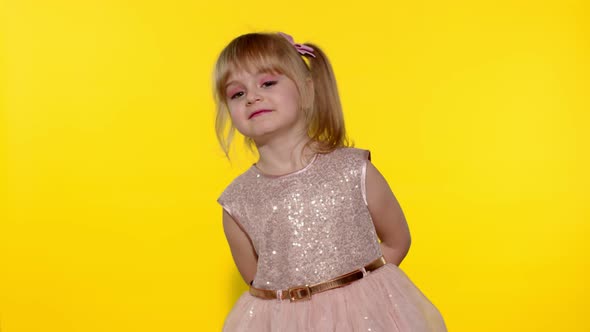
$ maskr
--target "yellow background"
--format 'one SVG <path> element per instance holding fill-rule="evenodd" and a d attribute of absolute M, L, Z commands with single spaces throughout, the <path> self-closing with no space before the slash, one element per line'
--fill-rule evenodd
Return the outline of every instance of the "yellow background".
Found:
<path fill-rule="evenodd" d="M 245 288 L 233 264 L 220 224 L 221 208 L 214 202 L 227 183 L 254 160 L 247 153 L 235 153 L 232 165 L 225 159 L 214 138 L 211 72 L 216 56 L 233 37 L 250 31 L 281 30 L 292 34 L 298 42 L 312 41 L 323 47 L 334 64 L 350 135 L 358 147 L 371 149 L 375 165 L 383 172 L 403 207 L 414 238 L 411 250 L 401 267 L 441 311 L 450 331 L 590 331 L 588 318 L 589 188 L 590 30 L 588 1 L 373 1 L 366 6 L 338 1 L 130 1 L 2 0 L 0 10 L 0 331 L 9 332 L 219 331 L 227 312 Z"/>

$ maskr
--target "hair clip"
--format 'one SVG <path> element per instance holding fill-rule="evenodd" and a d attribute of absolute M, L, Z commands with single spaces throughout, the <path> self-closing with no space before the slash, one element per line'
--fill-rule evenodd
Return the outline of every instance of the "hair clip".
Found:
<path fill-rule="evenodd" d="M 279 32 L 279 34 L 288 40 L 295 48 L 301 55 L 309 55 L 315 58 L 314 49 L 306 45 L 295 43 L 293 37 L 285 33 L 281 32 Z"/>

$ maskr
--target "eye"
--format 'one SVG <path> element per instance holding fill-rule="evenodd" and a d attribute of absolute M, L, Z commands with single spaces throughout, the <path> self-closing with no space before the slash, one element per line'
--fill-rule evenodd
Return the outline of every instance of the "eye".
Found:
<path fill-rule="evenodd" d="M 238 91 L 240 92 L 237 92 L 231 95 L 230 98 L 231 99 L 235 99 L 240 97 L 245 93 L 242 91 Z"/>
<path fill-rule="evenodd" d="M 262 87 L 269 87 L 274 85 L 278 83 L 277 82 L 276 80 L 272 81 L 265 81 L 262 85 Z"/>

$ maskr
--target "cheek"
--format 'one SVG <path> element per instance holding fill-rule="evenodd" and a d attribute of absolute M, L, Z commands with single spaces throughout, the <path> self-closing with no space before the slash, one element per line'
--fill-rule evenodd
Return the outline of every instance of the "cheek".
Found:
<path fill-rule="evenodd" d="M 240 109 L 238 104 L 229 102 L 225 105 L 227 105 L 227 109 L 231 118 L 233 119 L 236 115 L 240 113 Z"/>
<path fill-rule="evenodd" d="M 293 106 L 296 110 L 300 110 L 302 109 L 301 104 L 302 106 L 302 101 L 299 95 L 293 95 L 291 98 L 291 102 Z"/>
<path fill-rule="evenodd" d="M 230 118 L 232 122 L 232 123 L 236 124 L 234 123 L 238 122 L 239 118 L 237 116 L 236 111 L 230 108 L 229 111 Z"/>
<path fill-rule="evenodd" d="M 246 121 L 242 115 L 242 111 L 241 113 L 239 109 L 236 109 L 228 108 L 229 112 L 229 116 L 232 124 L 240 133 L 243 128 Z"/>
<path fill-rule="evenodd" d="M 298 92 L 295 90 L 296 91 L 292 91 L 290 95 L 290 101 L 298 108 L 300 108 L 302 104 L 303 100 L 302 101 L 302 96 L 300 96 Z"/>

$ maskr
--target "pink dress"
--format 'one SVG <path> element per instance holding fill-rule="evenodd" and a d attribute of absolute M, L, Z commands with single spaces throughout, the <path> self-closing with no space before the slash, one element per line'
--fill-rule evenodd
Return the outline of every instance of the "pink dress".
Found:
<path fill-rule="evenodd" d="M 376 232 L 367 206 L 365 187 L 366 162 L 371 159 L 369 151 L 352 148 L 340 148 L 328 154 L 317 154 L 306 167 L 296 172 L 280 176 L 263 175 L 254 165 L 234 180 L 217 200 L 248 235 L 258 256 L 257 274 L 252 284 L 258 288 L 276 290 L 322 282 L 358 269 L 380 257 L 381 252 Z M 245 292 L 238 300 L 227 317 L 223 331 L 275 331 L 279 332 L 292 331 L 447 331 L 444 322 L 438 310 L 409 279 L 398 266 L 389 263 L 349 285 L 313 295 L 311 299 L 296 302 L 262 299 Z"/>

